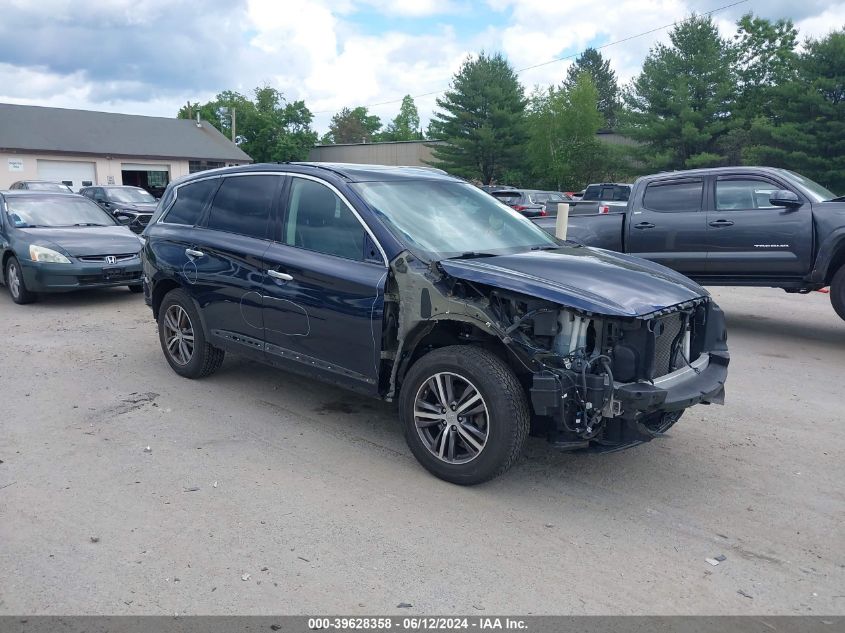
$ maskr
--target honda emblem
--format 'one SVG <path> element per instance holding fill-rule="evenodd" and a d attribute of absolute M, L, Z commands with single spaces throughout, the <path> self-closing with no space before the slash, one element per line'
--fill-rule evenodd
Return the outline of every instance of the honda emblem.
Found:
<path fill-rule="evenodd" d="M 117 256 L 109 255 L 105 257 L 105 262 L 108 264 L 115 264 L 117 260 L 116 257 Z"/>

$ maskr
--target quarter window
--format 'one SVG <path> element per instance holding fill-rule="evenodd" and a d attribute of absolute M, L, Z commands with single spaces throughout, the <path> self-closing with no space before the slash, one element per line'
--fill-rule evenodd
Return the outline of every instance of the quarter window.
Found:
<path fill-rule="evenodd" d="M 683 182 L 653 183 L 648 185 L 643 201 L 643 206 L 650 210 L 660 212 L 693 212 L 701 210 L 701 205 L 703 186 L 703 181 L 687 181 Z"/>
<path fill-rule="evenodd" d="M 192 226 L 196 225 L 205 206 L 219 183 L 219 179 L 213 178 L 207 180 L 186 184 L 178 188 L 176 200 L 164 218 L 162 222 L 174 224 L 182 224 Z"/>
<path fill-rule="evenodd" d="M 207 228 L 263 239 L 267 238 L 268 219 L 279 177 L 266 175 L 251 175 L 249 176 L 233 176 L 224 179 L 214 198 L 208 217 Z"/>
<path fill-rule="evenodd" d="M 752 179 L 742 180 L 719 180 L 716 184 L 716 210 L 750 209 L 770 209 L 777 208 L 769 203 L 770 196 L 779 188 L 765 180 Z"/>
<path fill-rule="evenodd" d="M 293 178 L 291 188 L 287 218 L 285 223 L 283 239 L 285 244 L 353 260 L 363 260 L 364 242 L 365 231 L 355 215 L 333 191 L 324 185 L 313 181 L 300 178 Z"/>

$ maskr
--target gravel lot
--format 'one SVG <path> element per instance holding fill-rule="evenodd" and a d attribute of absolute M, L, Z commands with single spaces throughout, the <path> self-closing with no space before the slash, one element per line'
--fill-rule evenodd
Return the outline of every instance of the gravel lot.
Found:
<path fill-rule="evenodd" d="M 230 356 L 216 376 L 196 382 L 176 377 L 162 357 L 151 315 L 140 297 L 124 289 L 49 297 L 31 306 L 14 306 L 4 288 L 0 293 L 2 414 L 0 425 L 0 614 L 318 614 L 322 613 L 721 614 L 845 614 L 845 413 L 845 328 L 822 293 L 800 296 L 767 289 L 713 289 L 728 317 L 732 362 L 725 407 L 694 407 L 665 439 L 614 455 L 573 455 L 552 451 L 542 439 L 531 438 L 525 457 L 505 476 L 478 488 L 458 488 L 431 477 L 417 464 L 404 444 L 392 405 L 369 400 Z M 719 554 L 727 559 L 716 567 L 704 561 Z"/>

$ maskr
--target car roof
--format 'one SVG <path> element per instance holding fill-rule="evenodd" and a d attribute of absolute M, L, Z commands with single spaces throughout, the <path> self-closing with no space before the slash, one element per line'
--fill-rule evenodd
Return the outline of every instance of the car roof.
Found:
<path fill-rule="evenodd" d="M 37 197 L 52 196 L 71 196 L 80 197 L 79 194 L 68 191 L 57 191 L 35 190 L 5 190 L 0 193 L 5 197 L 20 197 L 33 196 Z"/>
<path fill-rule="evenodd" d="M 432 167 L 416 166 L 397 166 L 339 163 L 305 162 L 287 162 L 283 163 L 259 163 L 201 171 L 179 179 L 173 183 L 181 184 L 209 176 L 241 173 L 277 171 L 317 175 L 330 175 L 338 177 L 347 182 L 378 182 L 396 180 L 428 180 L 446 182 L 466 182 L 462 179 L 451 176 L 444 171 Z"/>
<path fill-rule="evenodd" d="M 710 175 L 731 174 L 739 172 L 757 174 L 777 174 L 783 176 L 788 176 L 788 170 L 773 167 L 753 166 L 729 166 L 725 167 L 719 167 L 701 168 L 686 170 L 665 171 L 640 177 L 638 180 L 646 180 L 675 177 L 679 178 Z"/>

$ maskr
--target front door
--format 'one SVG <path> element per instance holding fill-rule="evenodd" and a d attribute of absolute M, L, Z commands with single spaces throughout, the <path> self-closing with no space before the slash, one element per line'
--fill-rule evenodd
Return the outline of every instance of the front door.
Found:
<path fill-rule="evenodd" d="M 628 215 L 627 238 L 627 252 L 656 262 L 688 275 L 705 274 L 707 263 L 707 236 L 706 213 L 702 212 L 703 182 L 702 178 L 682 178 L 677 180 L 657 181 L 647 185 L 639 208 Z"/>
<path fill-rule="evenodd" d="M 802 276 L 809 272 L 813 253 L 813 227 L 810 203 L 791 208 L 772 206 L 769 201 L 771 194 L 784 187 L 770 179 L 757 176 L 719 176 L 715 181 L 714 207 L 708 212 L 709 274 L 729 276 L 769 277 Z"/>
<path fill-rule="evenodd" d="M 382 330 L 382 318 L 387 267 L 380 254 L 374 259 L 367 253 L 370 240 L 363 225 L 348 203 L 326 183 L 292 175 L 286 199 L 286 209 L 278 238 L 265 253 L 266 274 L 264 278 L 263 315 L 267 355 L 280 360 L 286 360 L 325 374 L 337 382 L 367 391 L 375 391 L 378 384 Z"/>

